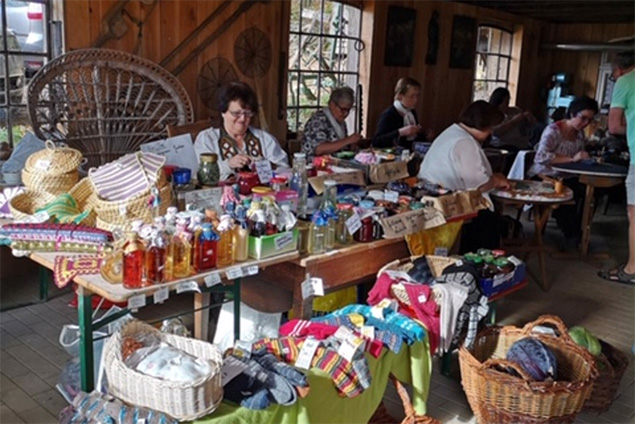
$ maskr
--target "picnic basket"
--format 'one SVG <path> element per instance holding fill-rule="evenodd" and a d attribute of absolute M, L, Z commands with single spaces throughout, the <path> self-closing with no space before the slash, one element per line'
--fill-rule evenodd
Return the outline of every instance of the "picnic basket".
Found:
<path fill-rule="evenodd" d="M 462 384 L 469 403 L 479 423 L 536 423 L 571 423 L 582 408 L 592 389 L 597 372 L 593 359 L 587 351 L 574 343 L 562 321 L 557 316 L 545 315 L 519 329 L 513 326 L 490 327 L 479 334 L 471 348 L 463 346 L 459 349 L 459 358 Z M 528 374 L 516 364 L 504 359 L 509 348 L 515 341 L 530 336 L 536 338 L 548 346 L 555 356 L 558 364 L 558 381 L 532 381 Z M 544 324 L 555 327 L 558 335 L 554 336 L 533 332 L 535 327 Z M 499 370 L 497 366 L 510 367 L 523 377 L 518 377 Z"/>
<path fill-rule="evenodd" d="M 138 320 L 131 320 L 110 338 L 104 348 L 103 358 L 109 384 L 109 393 L 128 403 L 145 407 L 165 413 L 176 419 L 183 421 L 193 420 L 209 414 L 218 407 L 223 397 L 221 378 L 222 356 L 220 351 L 215 345 L 199 340 L 163 333 L 151 326 Z M 127 337 L 139 338 L 153 333 L 166 343 L 210 364 L 213 370 L 212 374 L 192 382 L 182 383 L 163 380 L 140 373 L 126 366 L 122 357 L 122 342 Z"/>
<path fill-rule="evenodd" d="M 615 397 L 622 378 L 629 363 L 627 355 L 607 342 L 600 340 L 602 348 L 602 353 L 595 358 L 598 371 L 598 376 L 594 384 L 592 393 L 584 404 L 584 411 L 599 413 L 605 412 L 611 405 Z"/>

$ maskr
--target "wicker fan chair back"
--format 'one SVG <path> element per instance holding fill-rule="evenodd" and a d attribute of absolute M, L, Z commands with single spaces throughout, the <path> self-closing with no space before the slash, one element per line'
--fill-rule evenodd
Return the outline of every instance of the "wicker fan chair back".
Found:
<path fill-rule="evenodd" d="M 181 125 L 192 122 L 193 110 L 188 94 L 177 78 L 155 63 L 135 55 L 115 50 L 91 48 L 69 52 L 49 62 L 35 75 L 28 88 L 28 111 L 35 134 L 40 138 L 66 142 L 69 146 L 80 150 L 88 160 L 87 167 L 99 166 L 138 149 L 142 143 L 167 137 L 167 125 Z"/>

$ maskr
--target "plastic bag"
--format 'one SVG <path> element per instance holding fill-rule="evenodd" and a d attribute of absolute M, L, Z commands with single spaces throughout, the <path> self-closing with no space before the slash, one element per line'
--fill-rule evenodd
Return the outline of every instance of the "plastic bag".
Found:
<path fill-rule="evenodd" d="M 9 159 L 2 165 L 2 172 L 11 173 L 19 173 L 24 167 L 26 161 L 30 155 L 45 148 L 45 143 L 30 132 L 27 132 L 25 136 L 21 140 L 15 147 Z"/>
<path fill-rule="evenodd" d="M 278 336 L 278 330 L 280 325 L 281 313 L 269 313 L 261 312 L 252 308 L 241 302 L 240 307 L 240 339 L 247 342 L 252 342 L 265 337 L 269 337 L 274 338 Z M 214 342 L 223 352 L 234 345 L 234 306 L 232 302 L 223 304 L 219 316 L 214 337 Z"/>
<path fill-rule="evenodd" d="M 194 382 L 210 375 L 212 370 L 209 364 L 194 357 L 181 350 L 164 343 L 158 345 L 154 345 L 138 349 L 125 361 L 126 365 L 146 375 L 165 380 L 175 382 Z"/>

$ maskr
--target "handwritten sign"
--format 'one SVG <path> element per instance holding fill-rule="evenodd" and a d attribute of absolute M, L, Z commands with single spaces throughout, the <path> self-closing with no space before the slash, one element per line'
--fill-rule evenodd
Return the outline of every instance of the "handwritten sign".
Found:
<path fill-rule="evenodd" d="M 260 180 L 264 184 L 269 183 L 273 176 L 273 171 L 269 160 L 259 160 L 255 161 L 256 171 Z"/>
<path fill-rule="evenodd" d="M 294 235 L 292 231 L 290 231 L 283 234 L 282 234 L 274 239 L 275 248 L 276 250 L 280 250 L 292 243 L 294 239 Z"/>
<path fill-rule="evenodd" d="M 408 176 L 407 162 L 389 162 L 375 165 L 370 165 L 368 175 L 369 180 L 374 183 L 385 183 L 409 177 Z"/>
<path fill-rule="evenodd" d="M 324 294 L 323 280 L 321 278 L 313 277 L 304 281 L 301 285 L 302 298 L 306 299 L 313 296 L 323 296 Z"/>
<path fill-rule="evenodd" d="M 214 188 L 197 190 L 182 192 L 184 203 L 192 207 L 197 210 L 204 209 L 213 209 L 220 214 L 223 212 L 220 202 L 223 191 L 223 187 L 216 187 Z"/>
<path fill-rule="evenodd" d="M 140 150 L 144 152 L 149 152 L 164 156 L 166 159 L 166 164 L 174 165 L 191 169 L 193 175 L 197 174 L 199 161 L 194 149 L 193 141 L 190 133 L 172 137 L 140 145 Z"/>
<path fill-rule="evenodd" d="M 354 211 L 353 215 L 348 218 L 345 222 L 345 224 L 349 233 L 349 234 L 354 235 L 361 227 L 362 226 L 360 216 L 355 212 Z"/>
<path fill-rule="evenodd" d="M 380 223 L 384 231 L 384 237 L 389 239 L 402 237 L 406 235 L 413 234 L 420 231 L 442 225 L 446 222 L 441 212 L 433 208 L 424 208 L 380 219 Z"/>
<path fill-rule="evenodd" d="M 249 266 L 245 266 L 243 269 L 243 275 L 248 276 L 257 275 L 259 271 L 259 269 L 258 265 L 251 265 Z"/>

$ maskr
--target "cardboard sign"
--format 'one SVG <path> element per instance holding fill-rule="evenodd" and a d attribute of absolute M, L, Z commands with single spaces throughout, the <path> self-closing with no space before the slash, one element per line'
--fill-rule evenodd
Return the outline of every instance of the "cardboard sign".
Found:
<path fill-rule="evenodd" d="M 398 238 L 424 230 L 442 225 L 446 222 L 441 212 L 434 208 L 429 207 L 395 215 L 394 216 L 380 219 L 380 223 L 384 231 L 384 238 Z"/>
<path fill-rule="evenodd" d="M 335 180 L 338 184 L 347 184 L 361 186 L 365 186 L 365 181 L 363 172 L 358 170 L 349 170 L 351 171 L 318 176 L 309 178 L 308 181 L 314 190 L 320 196 L 324 190 L 324 180 Z"/>
<path fill-rule="evenodd" d="M 374 183 L 386 183 L 405 178 L 409 176 L 406 162 L 400 161 L 388 162 L 370 166 L 368 173 L 369 180 Z"/>
<path fill-rule="evenodd" d="M 422 203 L 430 202 L 432 206 L 442 212 L 445 218 L 447 219 L 477 212 L 479 210 L 489 208 L 491 203 L 477 190 L 468 190 L 436 197 L 428 196 L 422 196 Z"/>
<path fill-rule="evenodd" d="M 195 151 L 191 135 L 189 133 L 173 137 L 144 144 L 139 147 L 142 152 L 149 152 L 164 156 L 166 159 L 166 164 L 168 164 L 191 169 L 193 176 L 196 176 L 199 165 L 199 160 Z"/>

